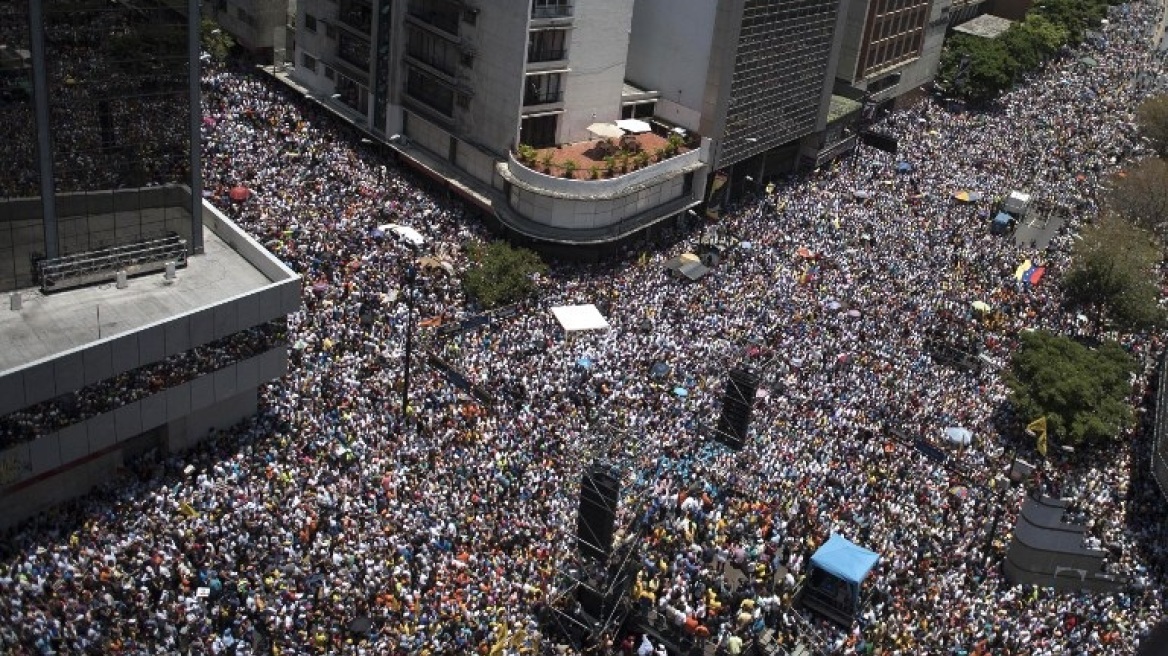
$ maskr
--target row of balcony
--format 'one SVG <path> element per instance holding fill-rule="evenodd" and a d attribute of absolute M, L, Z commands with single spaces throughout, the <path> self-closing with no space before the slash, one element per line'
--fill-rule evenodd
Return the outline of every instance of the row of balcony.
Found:
<path fill-rule="evenodd" d="M 528 106 L 543 105 L 557 103 L 563 100 L 563 90 L 557 90 L 555 91 L 545 91 L 543 92 L 529 91 L 525 93 L 524 98 L 523 105 Z"/>
<path fill-rule="evenodd" d="M 532 0 L 531 9 L 531 17 L 534 19 L 546 19 L 571 17 L 573 14 L 574 6 L 570 3 L 553 0 Z"/>

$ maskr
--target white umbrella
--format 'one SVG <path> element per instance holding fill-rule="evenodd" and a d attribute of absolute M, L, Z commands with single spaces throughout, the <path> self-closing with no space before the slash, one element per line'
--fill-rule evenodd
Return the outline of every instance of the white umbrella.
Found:
<path fill-rule="evenodd" d="M 588 132 L 598 137 L 605 138 L 618 138 L 624 135 L 624 131 L 615 124 L 601 122 L 592 124 L 587 127 Z"/>
<path fill-rule="evenodd" d="M 642 120 L 636 119 L 622 119 L 615 122 L 617 127 L 626 132 L 635 134 L 649 132 L 652 130 L 650 124 Z"/>
<path fill-rule="evenodd" d="M 415 229 L 411 227 L 395 224 L 378 225 L 378 229 L 384 232 L 392 232 L 416 247 L 422 246 L 426 239 Z"/>
<path fill-rule="evenodd" d="M 965 446 L 970 444 L 972 440 L 972 433 L 969 429 L 961 427 L 948 427 L 944 430 L 947 439 L 951 442 L 958 445 Z"/>

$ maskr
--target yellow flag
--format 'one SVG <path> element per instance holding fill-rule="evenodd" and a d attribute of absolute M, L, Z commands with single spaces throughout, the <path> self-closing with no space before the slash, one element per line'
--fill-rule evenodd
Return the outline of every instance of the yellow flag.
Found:
<path fill-rule="evenodd" d="M 1043 457 L 1046 457 L 1047 451 L 1047 418 L 1044 416 L 1033 421 L 1027 425 L 1026 429 L 1037 434 L 1037 439 L 1036 448 Z"/>
<path fill-rule="evenodd" d="M 179 512 L 187 517 L 195 517 L 199 516 L 199 512 L 194 509 L 186 502 L 181 502 L 179 506 Z"/>
<path fill-rule="evenodd" d="M 497 642 L 491 647 L 489 654 L 491 656 L 501 656 L 509 641 L 510 633 L 509 623 L 503 623 Z"/>
<path fill-rule="evenodd" d="M 648 256 L 647 252 L 642 252 L 642 253 L 639 259 L 639 265 L 643 267 L 648 263 Z"/>

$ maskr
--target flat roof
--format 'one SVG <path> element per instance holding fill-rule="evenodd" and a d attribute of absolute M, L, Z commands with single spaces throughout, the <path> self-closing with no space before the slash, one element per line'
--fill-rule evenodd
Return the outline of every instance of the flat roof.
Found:
<path fill-rule="evenodd" d="M 988 14 L 984 14 L 954 27 L 954 31 L 968 34 L 979 37 L 990 39 L 996 38 L 1008 30 L 1014 21 Z"/>
<path fill-rule="evenodd" d="M 858 111 L 862 108 L 862 103 L 843 96 L 833 94 L 830 99 L 829 109 L 827 115 L 827 122 L 832 122 L 844 117 L 850 113 Z"/>
<path fill-rule="evenodd" d="M 44 295 L 38 288 L 20 290 L 24 305 L 20 311 L 10 311 L 6 293 L 0 306 L 0 372 L 7 371 L 116 335 L 140 329 L 148 325 L 266 287 L 274 282 L 204 224 L 204 254 L 189 257 L 187 266 L 177 271 L 177 278 L 172 285 L 164 285 L 162 271 L 129 279 L 127 289 L 117 289 L 113 281 Z M 100 336 L 98 319 L 100 311 Z"/>
<path fill-rule="evenodd" d="M 660 91 L 642 89 L 626 81 L 622 84 L 622 101 L 645 100 L 656 99 L 660 97 Z"/>

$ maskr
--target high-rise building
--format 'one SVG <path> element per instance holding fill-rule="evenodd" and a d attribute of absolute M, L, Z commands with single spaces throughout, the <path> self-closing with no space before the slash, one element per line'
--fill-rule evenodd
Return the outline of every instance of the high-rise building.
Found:
<path fill-rule="evenodd" d="M 945 35 L 949 25 L 953 0 L 852 0 L 848 3 L 846 23 L 836 77 L 844 85 L 868 97 L 871 103 L 878 104 L 893 100 L 932 81 L 936 74 Z"/>
<path fill-rule="evenodd" d="M 0 173 L 0 386 L 0 528 L 108 479 L 126 459 L 152 448 L 178 451 L 202 439 L 212 427 L 226 426 L 256 411 L 258 386 L 282 374 L 287 366 L 283 322 L 299 305 L 299 277 L 201 198 L 198 2 L 189 0 L 0 0 Z"/>
<path fill-rule="evenodd" d="M 837 36 L 842 25 L 841 0 L 799 0 L 795 2 L 772 0 L 636 0 L 628 77 L 637 84 L 663 90 L 659 112 L 714 140 L 713 166 L 727 175 L 727 190 L 742 186 L 760 186 L 767 175 L 785 172 L 796 164 L 802 141 L 825 128 L 832 87 L 832 73 L 838 49 Z"/>
<path fill-rule="evenodd" d="M 638 231 L 685 218 L 686 211 L 704 201 L 710 173 L 721 168 L 732 182 L 736 165 L 742 179 L 761 184 L 763 176 L 788 170 L 797 161 L 802 141 L 824 127 L 830 103 L 838 33 L 842 28 L 841 0 L 547 0 L 299 0 L 294 69 L 283 78 L 394 148 L 425 171 L 445 180 L 515 235 L 548 245 L 603 247 Z"/>
<path fill-rule="evenodd" d="M 240 46 L 261 56 L 270 54 L 274 57 L 287 51 L 288 26 L 296 14 L 296 0 L 203 0 L 202 5 L 203 15 L 231 34 Z"/>

